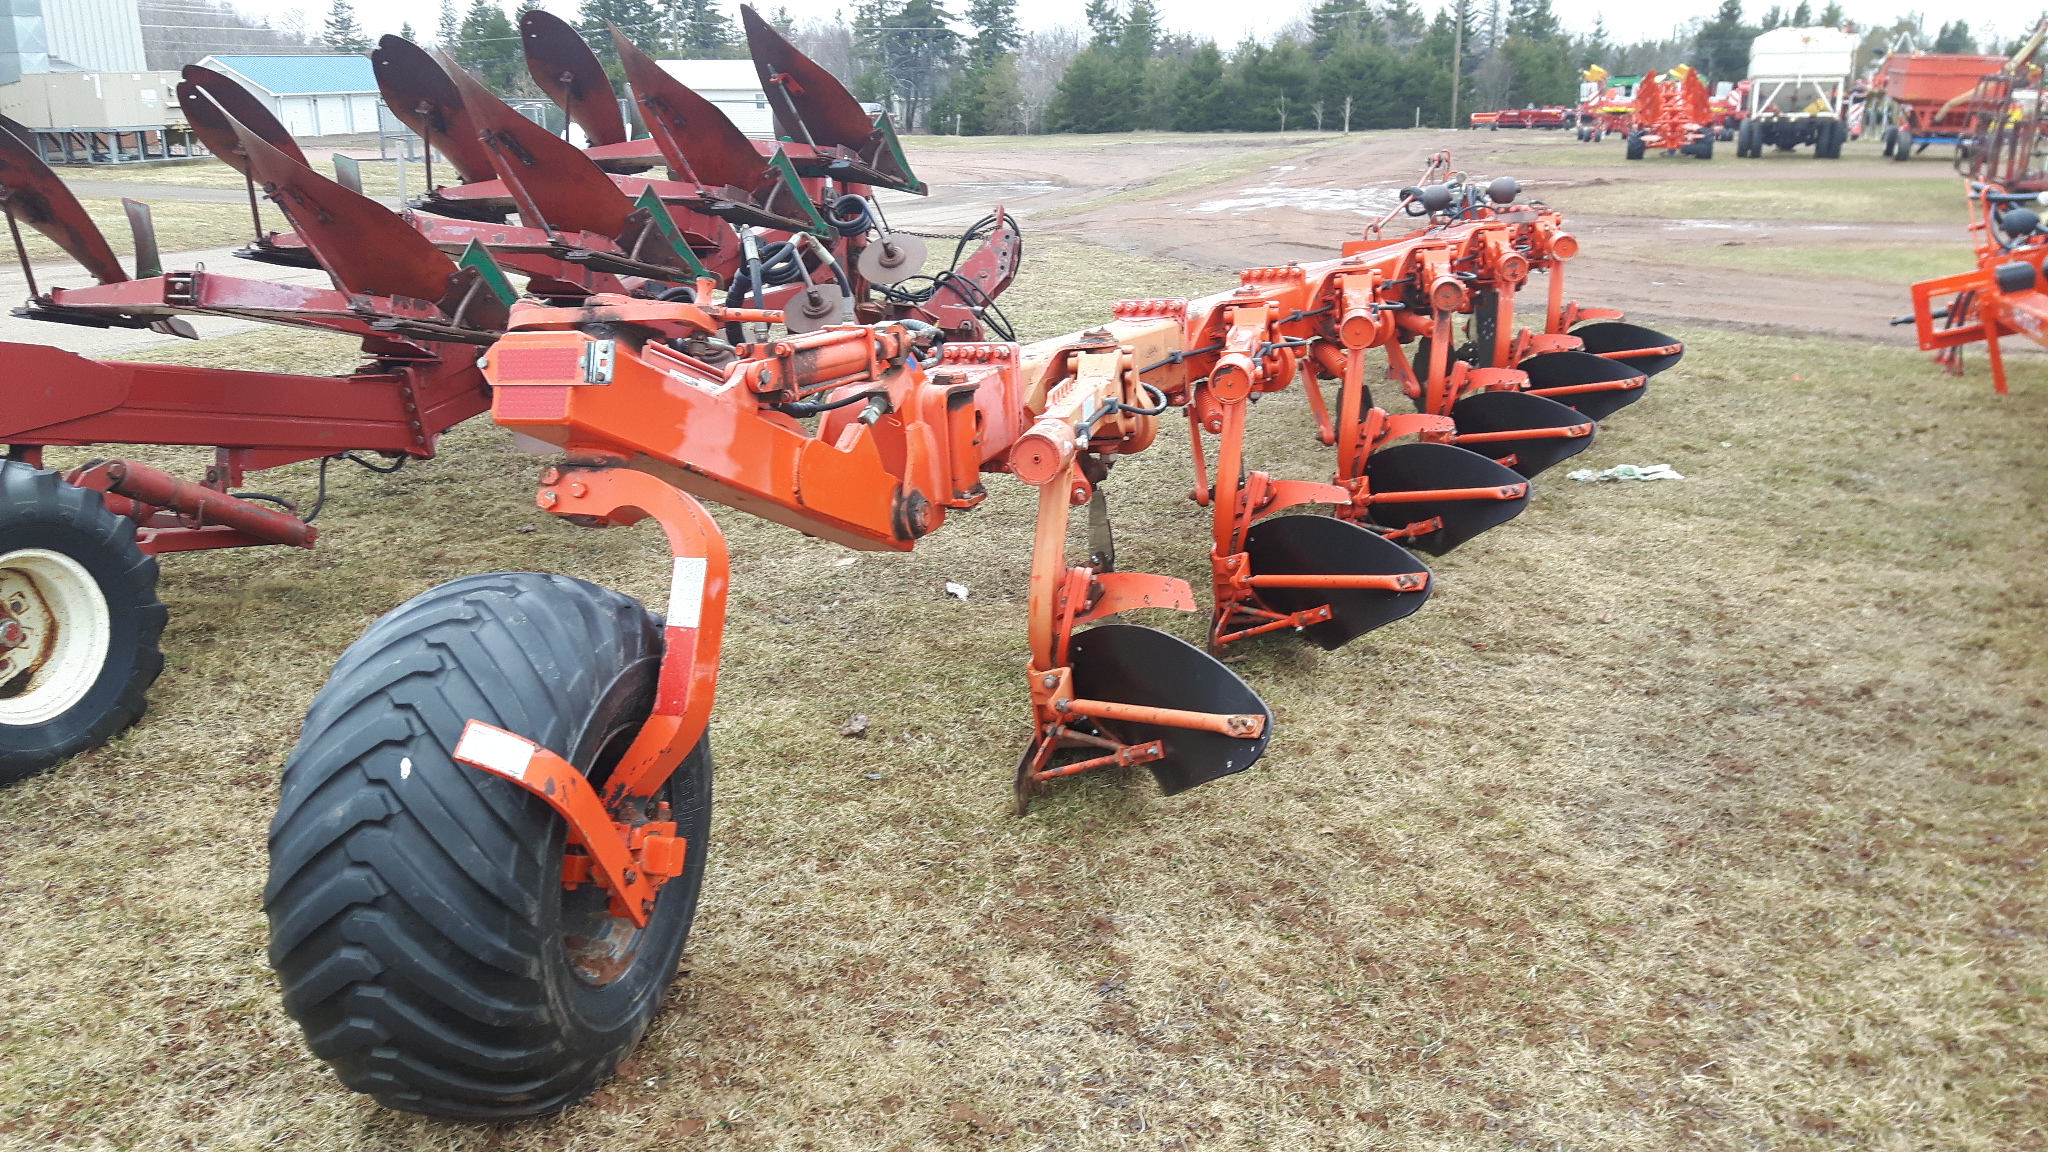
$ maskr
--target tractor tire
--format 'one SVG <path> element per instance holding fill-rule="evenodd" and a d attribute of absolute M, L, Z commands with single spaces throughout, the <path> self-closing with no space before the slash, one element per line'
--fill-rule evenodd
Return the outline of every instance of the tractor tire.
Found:
<path fill-rule="evenodd" d="M 1646 146 L 1642 133 L 1632 133 L 1627 137 L 1626 150 L 1626 159 L 1632 161 L 1640 160 L 1644 158 L 1646 151 Z"/>
<path fill-rule="evenodd" d="M 98 492 L 65 483 L 58 473 L 17 461 L 0 461 L 0 601 L 9 615 L 0 618 L 0 637 L 14 642 L 0 653 L 0 785 L 17 782 L 113 738 L 145 714 L 147 690 L 164 668 L 159 643 L 168 612 L 157 597 L 158 563 L 138 548 L 134 521 L 107 510 Z"/>
<path fill-rule="evenodd" d="M 1754 123 L 1745 121 L 1739 130 L 1737 148 L 1738 158 L 1760 158 L 1761 150 L 1760 131 Z"/>
<path fill-rule="evenodd" d="M 1830 120 L 1821 123 L 1821 139 L 1816 143 L 1815 158 L 1830 159 L 1839 159 L 1847 134 L 1847 126 L 1841 120 Z"/>
<path fill-rule="evenodd" d="M 684 872 L 663 886 L 644 930 L 611 916 L 605 891 L 592 883 L 563 888 L 565 824 L 544 802 L 509 781 L 452 760 L 451 753 L 468 718 L 498 725 L 557 751 L 599 785 L 651 710 L 662 647 L 661 623 L 631 597 L 566 577 L 527 572 L 465 577 L 430 590 L 383 617 L 345 652 L 313 704 L 283 777 L 280 805 L 270 833 L 269 954 L 289 1013 L 345 1085 L 392 1108 L 456 1120 L 504 1121 L 556 1112 L 595 1090 L 638 1041 L 661 1002 L 686 943 L 703 877 L 712 795 L 708 740 L 694 750 L 660 793 L 688 844 Z"/>

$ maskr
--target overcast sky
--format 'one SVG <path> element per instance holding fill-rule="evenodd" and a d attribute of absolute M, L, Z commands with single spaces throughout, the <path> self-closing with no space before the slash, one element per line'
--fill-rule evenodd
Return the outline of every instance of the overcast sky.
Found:
<path fill-rule="evenodd" d="M 1312 7 L 1308 0 L 1245 3 L 1241 0 L 1156 0 L 1168 27 L 1232 44 L 1248 36 L 1269 37 Z M 1600 0 L 1551 0 L 1566 28 L 1581 32 L 1603 17 L 1611 37 L 1622 42 L 1668 37 L 1677 26 L 1692 18 L 1708 16 L 1718 7 L 1719 0 L 1668 0 L 1656 3 L 1613 3 Z M 430 36 L 439 12 L 439 0 L 354 0 L 358 16 L 372 36 L 396 31 L 408 20 L 424 36 Z M 1026 28 L 1081 24 L 1085 0 L 1020 0 L 1018 11 Z M 234 0 L 242 11 L 265 14 L 277 25 L 294 8 L 304 13 L 309 27 L 317 30 L 329 9 L 326 0 Z M 812 17 L 827 18 L 840 11 L 850 16 L 853 5 L 845 0 L 765 0 L 758 6 L 766 12 L 784 4 L 799 21 Z M 1923 5 L 1847 1 L 1844 6 L 1850 19 L 1863 24 L 1888 24 L 1904 11 L 1925 10 Z M 549 9 L 573 18 L 576 0 L 549 0 Z M 1746 0 L 1748 17 L 1755 20 L 1770 4 L 1765 0 Z M 2002 34 L 2015 35 L 2021 21 L 2012 21 Z M 737 16 L 738 0 L 727 0 L 727 10 Z M 965 10 L 963 0 L 953 0 L 948 9 Z M 1420 0 L 1426 11 L 1440 6 L 1430 0 Z M 1482 9 L 1489 0 L 1472 0 L 1474 10 Z M 458 10 L 466 8 L 469 0 L 457 0 Z M 1976 18 L 1980 11 L 1961 14 Z"/>

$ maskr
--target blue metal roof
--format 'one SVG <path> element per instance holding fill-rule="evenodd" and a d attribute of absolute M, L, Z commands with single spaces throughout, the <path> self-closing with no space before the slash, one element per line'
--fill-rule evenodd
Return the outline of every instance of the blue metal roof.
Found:
<path fill-rule="evenodd" d="M 223 55 L 208 57 L 275 95 L 321 93 L 376 92 L 378 88 L 371 61 L 364 55 Z"/>

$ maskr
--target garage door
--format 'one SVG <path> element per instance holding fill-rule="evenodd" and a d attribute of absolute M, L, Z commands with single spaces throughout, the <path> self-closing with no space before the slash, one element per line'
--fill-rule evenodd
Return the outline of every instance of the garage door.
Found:
<path fill-rule="evenodd" d="M 355 133 L 370 133 L 378 130 L 378 97 L 371 95 L 353 95 L 349 98 L 351 119 L 348 131 Z"/>
<path fill-rule="evenodd" d="M 279 112 L 280 118 L 288 132 L 295 137 L 303 137 L 317 135 L 311 98 L 305 97 L 286 97 L 279 100 Z"/>

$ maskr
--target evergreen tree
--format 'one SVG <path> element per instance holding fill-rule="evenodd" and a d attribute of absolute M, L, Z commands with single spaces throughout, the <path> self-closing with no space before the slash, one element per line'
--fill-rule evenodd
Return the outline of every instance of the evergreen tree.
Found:
<path fill-rule="evenodd" d="M 1751 43 L 1759 29 L 1743 24 L 1741 0 L 1724 0 L 1713 20 L 1701 26 L 1696 34 L 1692 63 L 1702 74 L 1702 78 L 1710 87 L 1719 80 L 1739 80 L 1747 76 Z M 1794 14 L 1795 26 L 1802 26 L 1808 17 L 1807 5 L 1803 2 Z"/>
<path fill-rule="evenodd" d="M 370 50 L 371 44 L 357 20 L 350 0 L 334 0 L 326 20 L 321 42 L 336 53 L 365 54 Z"/>
<path fill-rule="evenodd" d="M 1385 29 L 1390 43 L 1398 47 L 1406 47 L 1421 41 L 1427 33 L 1428 23 L 1415 0 L 1386 0 L 1381 9 L 1381 22 Z"/>
<path fill-rule="evenodd" d="M 686 58 L 720 58 L 739 54 L 744 40 L 743 33 L 721 9 L 716 0 L 662 0 L 662 20 L 668 31 L 667 42 L 672 49 Z"/>
<path fill-rule="evenodd" d="M 961 37 L 950 29 L 950 17 L 938 0 L 869 0 L 857 10 L 854 28 L 856 46 L 863 75 L 856 78 L 855 95 L 870 99 L 893 96 L 901 99 L 904 112 L 902 130 L 913 131 L 926 122 L 926 116 L 946 85 L 960 50 Z"/>
<path fill-rule="evenodd" d="M 1312 47 L 1318 59 L 1322 59 L 1341 46 L 1354 42 L 1363 37 L 1374 21 L 1369 0 L 1322 0 L 1310 11 L 1309 24 Z"/>
<path fill-rule="evenodd" d="M 1958 20 L 1951 24 L 1944 24 L 1941 28 L 1932 48 L 1932 52 L 1948 54 L 1975 54 L 1977 46 L 1966 21 Z"/>
<path fill-rule="evenodd" d="M 1048 124 L 1054 132 L 1104 133 L 1129 130 L 1137 101 L 1139 73 L 1134 72 L 1112 47 L 1089 47 L 1070 64 L 1060 83 L 1048 112 Z"/>
<path fill-rule="evenodd" d="M 400 38 L 410 41 L 416 42 L 416 34 L 409 22 L 403 22 L 399 34 Z"/>
<path fill-rule="evenodd" d="M 1561 37 L 1561 27 L 1551 8 L 1550 0 L 1510 0 L 1509 15 L 1506 30 L 1508 36 L 1546 43 Z"/>
<path fill-rule="evenodd" d="M 1802 0 L 1794 11 L 1790 21 L 1791 26 L 1798 27 L 1806 27 L 1811 25 L 1812 18 L 1810 5 L 1807 0 Z"/>
<path fill-rule="evenodd" d="M 1152 55 L 1160 33 L 1158 11 L 1151 0 L 1133 0 L 1116 39 L 1119 54 L 1128 60 L 1144 60 Z"/>
<path fill-rule="evenodd" d="M 964 19 L 976 30 L 969 44 L 969 55 L 976 63 L 989 64 L 1021 46 L 1023 37 L 1016 15 L 1016 0 L 971 0 Z"/>
<path fill-rule="evenodd" d="M 473 0 L 458 30 L 453 52 L 458 61 L 487 87 L 501 94 L 512 93 L 525 77 L 524 59 L 519 36 L 502 8 L 492 0 Z"/>
<path fill-rule="evenodd" d="M 1821 15 L 1819 21 L 1821 26 L 1833 28 L 1839 28 L 1845 21 L 1844 11 L 1839 3 L 1831 1 Z"/>
<path fill-rule="evenodd" d="M 1123 24 L 1123 18 L 1117 0 L 1088 0 L 1084 15 L 1091 32 L 1090 47 L 1107 47 L 1117 42 L 1121 35 Z"/>
<path fill-rule="evenodd" d="M 1174 92 L 1175 104 L 1170 126 L 1173 130 L 1191 132 L 1220 130 L 1226 126 L 1228 113 L 1228 94 L 1225 88 L 1225 74 L 1222 55 L 1212 40 L 1196 47 L 1179 79 Z"/>
<path fill-rule="evenodd" d="M 460 35 L 461 21 L 456 12 L 454 0 L 441 0 L 441 4 L 436 43 L 444 50 L 452 51 Z"/>
<path fill-rule="evenodd" d="M 1786 20 L 1782 7 L 1774 5 L 1765 14 L 1760 23 L 1760 31 L 1768 31 L 1784 25 Z"/>
<path fill-rule="evenodd" d="M 1578 41 L 1576 51 L 1577 62 L 1581 69 L 1597 65 L 1606 66 L 1613 51 L 1613 45 L 1604 25 L 1604 18 L 1597 18 L 1593 30 Z"/>

